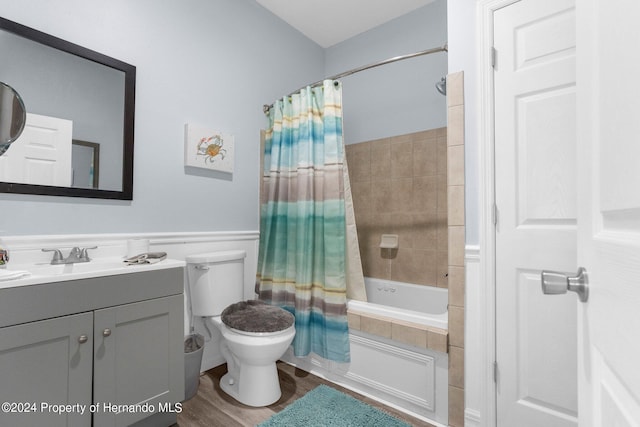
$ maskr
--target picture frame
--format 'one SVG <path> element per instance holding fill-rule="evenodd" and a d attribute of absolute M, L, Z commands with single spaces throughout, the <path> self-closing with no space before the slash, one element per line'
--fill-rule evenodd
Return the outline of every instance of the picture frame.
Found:
<path fill-rule="evenodd" d="M 185 135 L 184 166 L 205 169 L 232 174 L 234 171 L 234 136 L 220 131 L 187 123 L 185 126 Z"/>

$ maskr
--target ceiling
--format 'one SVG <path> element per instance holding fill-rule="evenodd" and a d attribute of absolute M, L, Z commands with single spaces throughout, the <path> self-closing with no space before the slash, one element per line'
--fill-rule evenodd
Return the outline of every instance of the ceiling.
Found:
<path fill-rule="evenodd" d="M 264 7 L 312 40 L 324 48 L 329 47 L 419 8 L 433 2 L 435 0 L 256 0 L 258 4 Z"/>

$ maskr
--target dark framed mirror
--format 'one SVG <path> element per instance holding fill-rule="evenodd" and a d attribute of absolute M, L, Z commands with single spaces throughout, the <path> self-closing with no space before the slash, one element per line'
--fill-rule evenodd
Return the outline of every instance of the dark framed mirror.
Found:
<path fill-rule="evenodd" d="M 0 192 L 13 193 L 132 200 L 136 70 L 135 66 L 53 36 L 0 17 L 0 80 L 14 88 L 23 100 L 27 115 L 26 125 L 22 134 L 0 157 Z M 86 163 L 90 157 L 91 167 Z"/>

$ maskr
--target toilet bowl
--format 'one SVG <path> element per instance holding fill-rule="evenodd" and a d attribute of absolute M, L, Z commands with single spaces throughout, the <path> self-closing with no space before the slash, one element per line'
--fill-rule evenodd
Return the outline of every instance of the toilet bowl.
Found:
<path fill-rule="evenodd" d="M 283 355 L 291 343 L 295 335 L 295 329 L 293 325 L 282 331 L 270 333 L 251 333 L 235 330 L 224 325 L 219 317 L 211 319 L 223 336 L 222 353 L 227 363 L 228 372 L 220 380 L 220 386 L 222 390 L 243 404 L 257 407 L 270 405 L 278 400 L 281 396 L 281 390 L 275 362 Z"/>
<path fill-rule="evenodd" d="M 225 251 L 194 255 L 186 257 L 192 316 L 202 317 L 214 325 L 220 332 L 222 337 L 220 350 L 227 363 L 228 372 L 220 379 L 220 386 L 223 391 L 245 405 L 258 407 L 272 404 L 280 398 L 281 392 L 276 366 L 276 362 L 285 352 L 295 337 L 294 316 L 282 308 L 270 306 L 255 300 L 243 301 L 243 278 L 245 251 Z"/>

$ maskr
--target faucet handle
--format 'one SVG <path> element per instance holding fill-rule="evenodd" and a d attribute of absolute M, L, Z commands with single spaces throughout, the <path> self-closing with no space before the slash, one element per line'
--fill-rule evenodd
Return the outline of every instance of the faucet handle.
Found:
<path fill-rule="evenodd" d="M 92 246 L 94 247 L 90 247 L 82 248 L 80 252 L 80 258 L 87 261 L 90 261 L 91 259 L 88 255 L 88 250 L 97 249 L 97 246 Z"/>
<path fill-rule="evenodd" d="M 59 263 L 63 261 L 63 257 L 61 252 L 59 249 L 51 248 L 52 249 L 47 248 L 43 248 L 41 252 L 54 252 L 54 254 L 51 262 L 52 264 L 57 263 Z"/>

